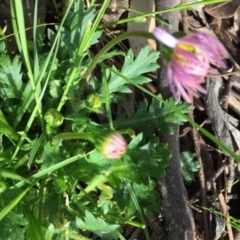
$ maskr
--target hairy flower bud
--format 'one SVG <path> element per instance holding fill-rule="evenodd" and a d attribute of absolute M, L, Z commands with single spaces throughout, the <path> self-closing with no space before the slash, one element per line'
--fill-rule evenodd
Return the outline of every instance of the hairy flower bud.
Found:
<path fill-rule="evenodd" d="M 63 122 L 63 118 L 64 119 L 61 113 L 57 110 L 53 108 L 51 109 L 50 109 L 45 113 L 44 118 L 46 122 L 50 127 L 55 128 L 59 127 Z"/>
<path fill-rule="evenodd" d="M 86 103 L 87 107 L 94 109 L 96 109 L 100 108 L 101 104 L 102 104 L 100 96 L 96 94 L 92 94 L 88 95 L 88 96 L 86 100 Z"/>
<path fill-rule="evenodd" d="M 103 155 L 108 158 L 112 159 L 116 159 L 121 157 L 126 151 L 127 147 L 127 144 L 125 140 L 121 134 L 119 132 L 111 130 L 106 130 L 95 136 L 95 146 L 98 151 Z"/>

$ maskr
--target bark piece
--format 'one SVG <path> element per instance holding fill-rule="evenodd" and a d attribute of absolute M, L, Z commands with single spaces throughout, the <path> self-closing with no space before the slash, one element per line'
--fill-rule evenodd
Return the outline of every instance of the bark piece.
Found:
<path fill-rule="evenodd" d="M 223 110 L 219 103 L 220 96 L 223 90 L 223 82 L 220 76 L 216 78 L 210 78 L 208 81 L 208 85 L 207 87 L 208 93 L 206 96 L 206 110 L 208 115 L 212 122 L 213 129 L 215 133 L 216 136 L 230 148 L 234 150 L 234 146 L 231 136 L 235 137 L 235 141 L 237 144 L 237 146 L 240 146 L 240 135 L 239 130 L 236 129 L 236 126 L 238 126 L 238 120 L 231 116 Z"/>
<path fill-rule="evenodd" d="M 161 141 L 167 142 L 168 146 L 172 153 L 169 165 L 166 169 L 166 176 L 158 181 L 159 189 L 162 196 L 162 208 L 164 215 L 166 224 L 165 228 L 167 229 L 167 239 L 172 240 L 191 240 L 195 239 L 196 234 L 196 230 L 194 221 L 191 209 L 188 205 L 188 200 L 181 172 L 180 163 L 179 142 L 178 129 L 178 125 L 173 125 L 174 133 L 173 135 L 160 134 Z M 161 57 L 159 60 L 160 69 L 158 72 L 158 89 L 164 98 L 167 98 L 172 95 L 169 88 L 167 78 L 167 63 Z M 159 16 L 164 20 L 172 25 L 171 32 L 175 32 L 178 31 L 178 12 L 174 11 L 174 12 L 165 13 Z M 179 0 L 155 0 L 156 11 L 167 9 L 180 4 Z M 166 29 L 166 25 L 161 25 L 161 27 Z M 161 45 L 160 45 L 159 49 L 162 50 Z"/>
<path fill-rule="evenodd" d="M 215 4 L 214 4 L 206 6 L 204 10 L 210 15 L 216 18 L 228 18 L 233 17 L 234 13 L 236 12 L 240 5 L 239 0 L 234 0 L 223 3 Z"/>

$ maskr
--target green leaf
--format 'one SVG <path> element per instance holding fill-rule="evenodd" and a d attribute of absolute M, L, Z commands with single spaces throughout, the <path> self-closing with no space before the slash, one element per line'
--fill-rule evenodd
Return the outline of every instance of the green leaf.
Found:
<path fill-rule="evenodd" d="M 0 87 L 1 105 L 5 112 L 9 113 L 8 119 L 15 120 L 16 116 L 19 116 L 19 112 L 25 105 L 16 100 L 23 101 L 26 97 L 26 96 L 30 95 L 32 90 L 30 85 L 30 81 L 24 82 L 22 78 L 21 67 L 22 69 L 22 64 L 19 57 L 15 56 L 12 61 L 9 55 L 1 54 L 0 55 Z M 1 132 L 4 127 L 4 131 L 10 131 L 12 130 L 5 127 L 6 126 L 1 126 Z M 5 134 L 11 137 L 11 134 L 7 133 Z"/>
<path fill-rule="evenodd" d="M 160 178 L 165 175 L 165 169 L 168 164 L 171 154 L 166 144 L 164 143 L 159 143 L 158 138 L 153 138 L 146 144 L 142 145 L 143 143 L 138 141 L 142 138 L 142 133 L 135 137 L 138 139 L 134 143 L 135 139 L 133 139 L 127 152 L 122 159 L 111 161 L 112 169 L 112 173 L 108 177 L 109 181 L 112 182 L 115 180 L 115 182 L 119 182 L 119 179 L 126 179 L 139 184 L 148 184 L 149 177 Z M 135 144 L 138 142 L 140 144 Z"/>
<path fill-rule="evenodd" d="M 22 80 L 21 66 L 22 64 L 19 57 L 17 56 L 16 55 L 12 61 L 9 56 L 1 53 L 0 58 L 0 94 L 1 94 L 3 98 L 11 98 L 22 99 L 22 98 L 27 92 L 31 91 L 30 86 L 29 84 L 24 84 Z"/>
<path fill-rule="evenodd" d="M 143 138 L 143 134 L 138 134 L 138 135 L 134 137 L 128 145 L 128 149 L 133 149 L 137 147 L 142 140 Z"/>
<path fill-rule="evenodd" d="M 1 41 L 0 44 L 0 53 L 6 53 L 6 46 L 4 41 Z"/>
<path fill-rule="evenodd" d="M 103 200 L 105 199 L 98 201 L 98 207 L 101 208 L 102 208 L 102 210 L 105 215 L 112 209 L 113 209 L 114 202 L 113 204 L 112 200 Z"/>
<path fill-rule="evenodd" d="M 28 228 L 27 228 L 30 235 L 32 239 L 37 240 L 44 240 L 44 236 L 41 228 L 41 224 L 38 222 L 36 218 L 33 214 L 31 210 L 29 210 L 29 208 L 24 205 L 23 208 L 26 216 L 28 220 Z"/>
<path fill-rule="evenodd" d="M 49 141 L 48 143 L 45 144 L 44 149 L 43 156 L 42 154 L 41 161 L 44 163 L 41 166 L 41 170 L 47 169 L 48 168 L 54 165 L 64 159 L 64 155 L 63 157 L 59 152 L 59 147 L 58 145 L 54 146 L 51 145 Z"/>
<path fill-rule="evenodd" d="M 185 181 L 189 182 L 194 180 L 195 179 L 194 174 L 194 172 L 197 172 L 199 170 L 200 166 L 199 162 L 195 161 L 194 162 L 194 157 L 195 157 L 193 153 L 187 152 L 182 152 L 180 155 L 180 162 L 182 170 L 182 173 Z"/>
<path fill-rule="evenodd" d="M 8 203 L 8 205 L 4 207 L 0 213 L 0 221 L 16 206 L 22 199 L 30 189 L 32 187 L 29 187 L 24 190 L 16 197 Z"/>
<path fill-rule="evenodd" d="M 146 185 L 142 184 L 132 183 L 132 188 L 133 186 L 134 193 L 136 196 L 139 204 L 143 210 L 146 216 L 150 217 L 159 212 L 161 205 L 160 197 L 158 192 L 156 189 L 156 182 L 150 179 L 149 179 L 147 184 Z M 131 198 L 131 195 L 128 188 L 127 188 L 126 184 L 122 184 L 122 188 L 118 188 L 115 190 L 114 199 L 118 204 L 121 210 L 125 212 L 125 214 L 129 217 L 136 215 L 136 207 L 134 203 Z"/>
<path fill-rule="evenodd" d="M 54 225 L 51 223 L 48 227 L 45 233 L 45 240 L 52 240 L 53 235 L 55 234 Z"/>
<path fill-rule="evenodd" d="M 91 231 L 99 236 L 101 236 L 107 233 L 110 233 L 115 231 L 121 226 L 117 224 L 110 224 L 106 223 L 103 219 L 96 217 L 94 217 L 91 213 L 86 210 L 84 220 L 80 219 L 81 218 L 76 218 L 76 223 L 77 227 L 83 230 Z"/>
<path fill-rule="evenodd" d="M 0 232 L 1 232 L 0 236 L 0 240 L 16 240 L 16 239 L 20 240 L 24 240 L 25 238 L 25 231 L 23 227 L 27 225 L 28 221 L 24 218 L 23 214 L 22 214 L 12 211 L 1 221 L 0 228 Z"/>
<path fill-rule="evenodd" d="M 85 10 L 84 1 L 80 0 L 74 4 L 74 8 L 70 10 L 64 23 L 64 25 L 61 29 L 61 44 L 59 50 L 58 57 L 65 61 L 66 57 L 74 60 L 76 52 L 79 47 L 83 38 L 84 33 L 89 23 L 93 20 L 95 16 L 93 7 L 87 8 L 86 12 Z M 91 40 L 89 46 L 85 46 L 87 50 L 87 48 L 94 44 L 98 42 L 98 40 L 102 34 L 102 31 L 96 31 L 93 35 Z M 55 37 L 55 31 L 49 30 L 48 28 L 48 37 L 52 43 Z M 57 31 L 59 29 L 55 26 Z"/>
<path fill-rule="evenodd" d="M 61 176 L 63 177 L 60 177 L 54 178 L 54 186 L 55 192 L 61 194 L 59 193 L 63 193 L 67 190 L 68 186 L 66 182 L 67 182 L 67 177 Z"/>
<path fill-rule="evenodd" d="M 44 215 L 47 216 L 49 224 L 50 223 L 56 224 L 56 221 L 60 221 L 60 217 L 59 219 L 56 219 L 62 215 L 63 215 L 63 211 L 62 206 L 64 206 L 64 200 L 63 196 L 59 194 L 54 191 L 51 190 L 55 188 L 54 187 L 52 183 L 48 183 L 46 186 L 46 193 L 44 197 L 45 199 L 43 204 L 42 207 L 44 210 Z"/>
<path fill-rule="evenodd" d="M 19 57 L 17 56 L 15 56 L 12 62 L 10 58 L 8 55 L 2 54 L 0 56 L 0 82 L 4 84 L 6 85 L 4 86 L 12 87 L 13 89 L 13 94 L 14 92 L 16 93 L 12 96 L 15 97 L 14 95 L 20 96 L 21 94 L 20 90 L 22 86 L 22 74 L 20 73 L 21 71 L 21 63 Z M 3 90 L 5 89 L 1 89 L 2 94 L 3 92 Z"/>
<path fill-rule="evenodd" d="M 19 175 L 11 171 L 4 169 L 0 169 L 0 178 L 8 178 L 16 180 L 23 181 L 30 183 L 28 180 L 29 179 L 26 179 Z"/>
<path fill-rule="evenodd" d="M 169 123 L 181 124 L 186 121 L 183 117 L 156 99 L 152 99 L 152 103 L 149 105 L 148 101 L 145 98 L 139 105 L 135 114 L 126 120 L 126 116 L 122 116 L 115 121 L 115 126 L 120 129 L 135 128 L 144 133 L 145 136 L 152 137 L 152 130 L 156 129 L 163 132 L 163 133 L 167 133 L 172 134 L 173 132 L 171 125 Z M 186 113 L 189 111 L 190 105 L 182 102 L 176 102 L 172 97 L 167 101 L 171 104 L 176 106 L 182 113 Z"/>
<path fill-rule="evenodd" d="M 142 84 L 152 81 L 147 77 L 143 76 L 142 74 L 154 71 L 160 66 L 155 63 L 160 53 L 156 52 L 150 52 L 148 47 L 144 47 L 141 51 L 138 56 L 134 59 L 134 55 L 132 50 L 130 49 L 125 57 L 124 65 L 123 66 L 120 72 L 123 76 L 126 76 L 137 84 Z M 111 72 L 110 79 L 108 85 L 108 89 L 110 94 L 116 92 L 123 92 L 128 93 L 132 91 L 127 87 L 127 83 L 122 77 L 118 75 L 113 72 Z M 109 70 L 107 70 L 107 77 L 109 74 Z M 118 70 L 114 67 L 112 68 L 116 71 Z"/>
<path fill-rule="evenodd" d="M 139 184 L 135 183 L 134 182 L 132 186 L 135 194 L 138 200 L 139 204 L 143 210 L 146 216 L 153 216 L 160 211 L 161 206 L 161 202 L 159 193 L 157 190 L 156 186 L 156 182 L 150 179 L 149 180 L 149 184 L 147 185 Z"/>
<path fill-rule="evenodd" d="M 4 151 L 3 142 L 3 135 L 4 134 L 0 133 L 0 162 L 2 160 L 1 156 L 2 158 L 1 154 L 2 155 Z"/>

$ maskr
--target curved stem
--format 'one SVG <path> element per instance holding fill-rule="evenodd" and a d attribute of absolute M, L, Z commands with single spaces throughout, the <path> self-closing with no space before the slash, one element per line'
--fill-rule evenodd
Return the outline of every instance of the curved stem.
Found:
<path fill-rule="evenodd" d="M 135 135 L 135 133 L 133 129 L 129 128 L 128 129 L 124 129 L 118 130 L 116 131 L 119 132 L 121 134 L 128 134 L 129 136 L 129 137 L 133 138 Z"/>
<path fill-rule="evenodd" d="M 94 142 L 94 138 L 92 134 L 83 133 L 67 132 L 66 133 L 62 133 L 55 135 L 53 139 L 54 141 L 57 140 L 72 139 L 83 139 L 88 140 L 92 142 Z"/>

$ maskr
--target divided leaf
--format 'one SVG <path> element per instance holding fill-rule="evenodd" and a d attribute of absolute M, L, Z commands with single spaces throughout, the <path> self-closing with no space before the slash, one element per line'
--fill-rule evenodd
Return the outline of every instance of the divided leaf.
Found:
<path fill-rule="evenodd" d="M 144 47 L 141 51 L 138 56 L 134 59 L 134 55 L 132 50 L 130 49 L 125 57 L 124 64 L 120 72 L 120 74 L 132 80 L 137 84 L 143 85 L 142 84 L 152 81 L 147 77 L 143 76 L 144 73 L 153 72 L 159 67 L 159 65 L 155 63 L 159 55 L 158 52 L 150 52 L 148 47 Z M 122 77 L 118 75 L 113 72 L 111 72 L 110 79 L 108 85 L 109 93 L 120 92 L 129 93 L 132 91 L 126 86 L 128 83 Z M 113 69 L 114 71 L 118 71 L 117 70 L 114 66 Z"/>
<path fill-rule="evenodd" d="M 76 224 L 80 229 L 90 231 L 100 236 L 101 236 L 104 234 L 113 232 L 117 230 L 120 226 L 121 225 L 115 224 L 109 224 L 107 223 L 102 219 L 94 217 L 90 212 L 86 210 L 84 220 L 80 219 L 81 218 L 76 218 Z"/>
<path fill-rule="evenodd" d="M 29 92 L 30 90 L 30 85 L 28 88 L 28 84 L 23 83 L 22 79 L 21 66 L 22 64 L 19 57 L 17 56 L 16 55 L 12 61 L 9 56 L 1 53 L 0 58 L 0 95 L 1 95 L 3 99 L 13 98 L 18 99 L 22 99 L 24 92 L 25 91 Z"/>
<path fill-rule="evenodd" d="M 0 228 L 1 235 L 0 236 L 0 240 L 11 239 L 25 240 L 25 231 L 23 227 L 24 226 L 26 226 L 28 222 L 25 217 L 21 214 L 14 211 L 10 211 L 7 216 L 1 221 Z"/>
<path fill-rule="evenodd" d="M 143 136 L 140 133 L 136 138 L 141 141 L 137 144 L 136 145 L 137 140 L 133 139 L 134 144 L 129 143 L 129 148 L 122 161 L 118 160 L 119 161 L 111 161 L 113 167 L 112 172 L 113 177 L 110 174 L 109 178 L 112 177 L 119 180 L 124 179 L 140 184 L 148 184 L 149 177 L 158 178 L 162 178 L 165 174 L 165 169 L 168 164 L 171 154 L 166 144 L 164 143 L 159 143 L 158 138 L 152 138 L 147 144 L 143 145 L 141 142 Z"/>
<path fill-rule="evenodd" d="M 84 9 L 84 1 L 80 1 L 74 5 L 74 9 L 70 10 L 66 19 L 63 27 L 61 30 L 61 44 L 58 57 L 65 61 L 67 57 L 71 59 L 75 58 L 76 51 L 79 47 L 80 44 L 86 44 L 82 42 L 83 36 L 87 29 L 89 25 L 93 20 L 95 16 L 93 7 L 89 8 L 86 12 Z M 89 48 L 93 44 L 97 43 L 103 31 L 96 31 L 93 35 L 88 44 L 85 48 Z M 52 43 L 55 37 L 55 32 L 48 29 L 48 37 Z M 57 26 L 54 27 L 58 30 Z"/>
<path fill-rule="evenodd" d="M 159 101 L 157 99 L 153 99 L 151 104 L 149 105 L 148 101 L 145 98 L 139 105 L 135 114 L 129 118 L 126 118 L 126 116 L 122 116 L 115 121 L 115 126 L 120 129 L 135 128 L 144 133 L 144 136 L 151 137 L 154 129 L 156 129 L 163 132 L 163 133 L 167 133 L 172 134 L 173 132 L 172 128 L 170 124 L 171 123 L 181 124 L 186 121 L 182 116 L 175 112 L 167 106 L 163 104 Z M 168 101 L 169 104 L 173 105 L 179 109 L 182 113 L 186 113 L 189 111 L 190 105 L 186 103 L 181 102 L 177 102 L 173 99 L 171 97 Z"/>

